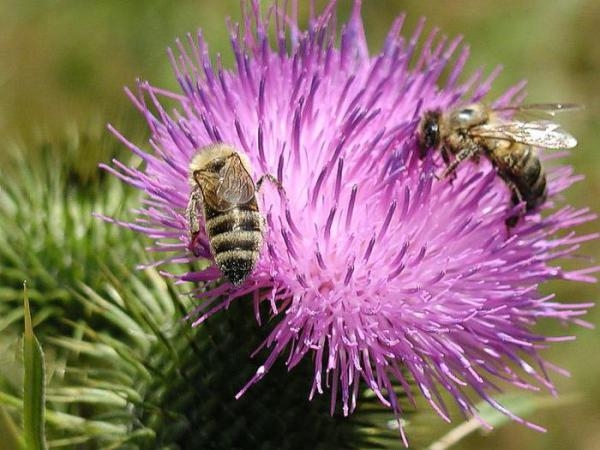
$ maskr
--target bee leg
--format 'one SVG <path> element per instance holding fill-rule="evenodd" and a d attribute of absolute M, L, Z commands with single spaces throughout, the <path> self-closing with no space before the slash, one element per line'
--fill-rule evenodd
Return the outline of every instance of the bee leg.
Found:
<path fill-rule="evenodd" d="M 256 184 L 256 191 L 259 191 L 264 181 L 267 180 L 277 187 L 278 191 L 281 196 L 283 193 L 283 198 L 286 198 L 285 191 L 281 183 L 277 178 L 270 174 L 263 174 L 259 179 Z"/>
<path fill-rule="evenodd" d="M 456 154 L 454 159 L 446 168 L 442 174 L 438 179 L 443 179 L 450 175 L 454 173 L 457 167 L 460 163 L 466 159 L 473 157 L 479 154 L 480 150 L 479 146 L 475 144 L 470 144 L 461 150 Z"/>
<path fill-rule="evenodd" d="M 256 184 L 256 190 L 260 190 L 262 183 L 267 179 L 279 189 L 283 189 L 283 188 L 280 182 L 276 177 L 271 174 L 266 173 L 268 174 L 263 174 L 259 179 Z"/>
<path fill-rule="evenodd" d="M 515 183 L 509 179 L 503 174 L 500 172 L 498 172 L 500 176 L 510 189 L 511 193 L 511 204 L 513 207 L 522 203 L 524 199 L 521 193 L 518 189 Z M 523 212 L 522 211 L 514 216 L 508 217 L 505 221 L 506 225 L 509 229 L 514 227 L 522 216 Z"/>
<path fill-rule="evenodd" d="M 451 162 L 450 153 L 448 149 L 444 146 L 442 146 L 441 149 L 441 155 L 447 169 L 452 164 Z M 452 183 L 452 182 L 456 177 L 456 173 L 452 170 L 450 182 Z M 444 177 L 438 177 L 440 176 L 435 175 L 436 179 L 440 180 Z"/>
<path fill-rule="evenodd" d="M 451 163 L 449 150 L 444 146 L 442 146 L 441 149 L 441 155 L 446 167 L 450 165 Z"/>
<path fill-rule="evenodd" d="M 202 199 L 202 195 L 200 187 L 196 185 L 192 189 L 186 210 L 186 214 L 188 221 L 190 232 L 193 236 L 199 232 L 200 226 L 198 218 L 198 208 Z"/>
<path fill-rule="evenodd" d="M 200 187 L 196 184 L 192 189 L 186 210 L 186 215 L 191 236 L 190 247 L 195 256 L 199 256 L 196 242 L 200 229 L 200 224 L 198 218 L 198 209 L 202 199 L 202 193 Z"/>

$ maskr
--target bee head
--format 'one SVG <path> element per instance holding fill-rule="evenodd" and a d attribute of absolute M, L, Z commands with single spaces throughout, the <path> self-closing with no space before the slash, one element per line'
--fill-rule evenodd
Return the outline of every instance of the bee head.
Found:
<path fill-rule="evenodd" d="M 440 121 L 441 113 L 438 109 L 433 111 L 427 111 L 424 115 L 419 125 L 417 135 L 417 141 L 420 151 L 420 157 L 424 158 L 426 154 L 427 150 L 438 147 L 440 143 Z"/>

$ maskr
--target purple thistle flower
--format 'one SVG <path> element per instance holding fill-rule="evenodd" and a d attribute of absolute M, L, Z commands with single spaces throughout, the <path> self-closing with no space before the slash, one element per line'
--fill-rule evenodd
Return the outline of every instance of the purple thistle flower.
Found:
<path fill-rule="evenodd" d="M 504 221 L 511 216 L 510 192 L 487 161 L 461 164 L 454 182 L 436 180 L 434 175 L 443 164 L 437 152 L 421 162 L 415 138 L 420 114 L 433 107 L 448 108 L 484 98 L 497 71 L 484 80 L 480 70 L 464 83 L 457 82 L 468 56 L 468 49 L 431 32 L 419 54 L 415 51 L 424 25 L 422 20 L 408 41 L 399 35 L 404 17 L 396 19 L 379 54 L 369 55 L 357 1 L 338 41 L 334 0 L 318 16 L 311 15 L 307 31 L 298 29 L 295 4 L 289 17 L 276 3 L 264 17 L 256 0 L 243 15 L 243 26 L 229 25 L 235 64 L 232 69 L 223 69 L 219 57 L 213 65 L 203 35 L 188 36 L 189 50 L 177 41 L 178 54 L 169 53 L 183 94 L 171 93 L 140 81 L 137 94 L 127 91 L 151 129 L 150 151 L 145 151 L 111 129 L 145 163 L 141 170 L 116 161 L 109 171 L 147 194 L 132 224 L 108 219 L 146 234 L 156 242 L 155 251 L 170 252 L 161 262 L 187 263 L 195 259 L 192 250 L 212 264 L 203 270 L 171 276 L 203 286 L 197 295 L 202 301 L 193 314 L 198 325 L 237 298 L 252 298 L 259 323 L 259 303 L 268 302 L 278 321 L 265 343 L 271 352 L 241 393 L 265 376 L 277 358 L 286 353 L 289 369 L 306 357 L 314 360 L 314 379 L 310 396 L 330 388 L 332 414 L 340 394 L 344 415 L 355 409 L 361 381 L 400 417 L 402 413 L 393 390 L 399 384 L 410 397 L 412 380 L 440 416 L 450 420 L 439 390 L 447 390 L 465 414 L 476 415 L 472 391 L 508 416 L 523 422 L 489 396 L 502 380 L 525 390 L 555 390 L 547 371 L 565 372 L 542 359 L 538 351 L 552 342 L 571 339 L 542 337 L 532 329 L 540 317 L 588 325 L 579 319 L 592 304 L 563 304 L 537 293 L 538 284 L 550 279 L 595 282 L 590 275 L 598 266 L 570 272 L 550 264 L 552 260 L 572 254 L 582 243 L 598 235 L 577 236 L 570 229 L 595 217 L 587 210 L 553 204 L 558 194 L 580 179 L 568 166 L 548 171 L 549 193 L 545 214 L 529 214 L 508 234 Z M 265 243 L 254 271 L 239 287 L 222 281 L 202 228 L 197 247 L 192 249 L 185 211 L 189 196 L 188 165 L 199 148 L 217 142 L 227 143 L 246 155 L 254 168 L 253 178 L 272 173 L 282 184 L 285 196 L 267 184 L 256 194 L 266 222 Z M 519 103 L 523 96 L 520 83 L 494 102 L 496 106 Z M 177 108 L 169 113 L 162 105 L 165 100 L 177 102 Z M 275 29 L 275 44 L 270 44 L 268 31 Z"/>

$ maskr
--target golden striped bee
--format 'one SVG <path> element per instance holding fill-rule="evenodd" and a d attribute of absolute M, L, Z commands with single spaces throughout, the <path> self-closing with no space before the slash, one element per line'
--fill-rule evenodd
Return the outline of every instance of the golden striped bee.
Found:
<path fill-rule="evenodd" d="M 255 184 L 250 174 L 251 170 L 248 158 L 229 145 L 217 143 L 199 149 L 189 165 L 189 181 L 192 188 L 186 212 L 189 224 L 193 248 L 200 230 L 200 223 L 198 215 L 199 206 L 202 205 L 205 229 L 211 252 L 218 267 L 227 279 L 235 285 L 241 284 L 252 271 L 258 260 L 264 237 L 264 219 L 259 211 L 255 193 L 264 176 Z"/>
<path fill-rule="evenodd" d="M 535 104 L 497 108 L 491 108 L 479 103 L 454 109 L 447 112 L 436 110 L 427 111 L 423 116 L 417 129 L 417 139 L 422 159 L 428 150 L 433 149 L 441 151 L 442 157 L 447 166 L 440 178 L 452 175 L 460 163 L 468 158 L 477 162 L 481 154 L 488 158 L 496 169 L 498 175 L 507 185 L 511 191 L 511 202 L 513 206 L 525 201 L 525 212 L 530 212 L 544 203 L 547 194 L 545 173 L 535 151 L 535 147 L 552 149 L 571 148 L 577 145 L 577 140 L 554 122 L 547 120 L 522 121 L 504 119 L 502 115 L 512 111 L 541 111 L 552 116 L 560 111 L 578 109 L 579 105 L 569 104 Z M 515 226 L 520 216 L 509 217 L 506 222 L 509 227 Z"/>

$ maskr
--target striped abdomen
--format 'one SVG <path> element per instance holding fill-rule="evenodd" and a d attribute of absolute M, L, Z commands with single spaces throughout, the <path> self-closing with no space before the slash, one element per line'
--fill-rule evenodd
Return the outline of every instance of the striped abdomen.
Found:
<path fill-rule="evenodd" d="M 524 170 L 522 176 L 519 181 L 518 186 L 523 194 L 523 197 L 526 202 L 527 211 L 534 210 L 545 202 L 547 193 L 546 188 L 546 178 L 540 161 L 531 150 L 528 152 L 530 156 L 524 167 Z"/>
<path fill-rule="evenodd" d="M 241 284 L 253 269 L 258 259 L 263 239 L 263 219 L 258 210 L 256 198 L 252 198 L 249 202 L 235 207 L 227 211 L 219 211 L 205 204 L 204 208 L 205 226 L 211 250 L 217 265 L 227 279 L 236 285 Z"/>
<path fill-rule="evenodd" d="M 517 160 L 511 169 L 511 177 L 522 198 L 526 203 L 526 211 L 531 211 L 543 204 L 546 198 L 546 178 L 540 160 L 535 154 L 533 148 L 529 146 L 521 144 L 513 144 L 518 149 L 513 153 Z"/>
<path fill-rule="evenodd" d="M 515 142 L 499 142 L 493 147 L 490 154 L 493 163 L 496 167 L 500 176 L 509 183 L 512 190 L 511 203 L 516 206 L 523 200 L 526 204 L 526 212 L 533 211 L 545 202 L 547 193 L 546 188 L 546 178 L 539 158 L 535 155 L 533 147 Z M 506 223 L 510 227 L 514 227 L 520 218 L 516 216 L 508 218 Z"/>

